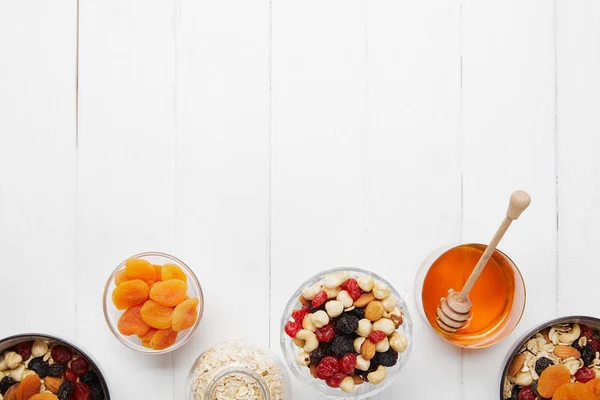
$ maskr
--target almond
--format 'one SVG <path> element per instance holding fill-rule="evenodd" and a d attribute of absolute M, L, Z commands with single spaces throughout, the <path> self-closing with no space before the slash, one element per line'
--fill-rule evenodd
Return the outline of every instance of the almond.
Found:
<path fill-rule="evenodd" d="M 365 310 L 365 318 L 373 322 L 374 322 L 380 319 L 383 315 L 384 309 L 383 305 L 380 301 L 376 300 L 370 302 L 367 306 Z"/>
<path fill-rule="evenodd" d="M 311 305 L 311 301 L 307 300 L 302 294 L 299 298 L 299 302 L 304 306 L 309 306 Z"/>
<path fill-rule="evenodd" d="M 309 365 L 311 375 L 313 378 L 317 378 L 317 364 L 314 363 Z"/>
<path fill-rule="evenodd" d="M 355 301 L 353 305 L 356 307 L 362 308 L 366 306 L 375 299 L 375 297 L 372 292 L 368 292 L 370 293 L 364 293 Z"/>
<path fill-rule="evenodd" d="M 56 377 L 45 377 L 44 382 L 46 389 L 53 393 L 53 394 L 57 394 L 60 387 L 63 381 L 60 378 Z"/>
<path fill-rule="evenodd" d="M 541 334 L 544 338 L 547 344 L 551 342 L 549 336 L 549 328 L 546 328 L 540 332 Z"/>
<path fill-rule="evenodd" d="M 377 345 L 369 340 L 370 339 L 366 339 L 363 343 L 361 347 L 361 352 L 360 352 L 362 356 L 365 360 L 370 360 L 375 356 L 376 352 Z"/>
<path fill-rule="evenodd" d="M 357 375 L 353 375 L 352 377 L 354 381 L 355 385 L 359 385 L 363 383 L 364 383 L 364 381 L 361 377 Z"/>
<path fill-rule="evenodd" d="M 555 346 L 554 351 L 555 356 L 559 357 L 562 360 L 572 357 L 573 357 L 577 359 L 581 357 L 581 355 L 579 351 L 573 347 L 571 346 L 561 345 L 557 345 L 559 346 Z"/>
<path fill-rule="evenodd" d="M 524 353 L 520 353 L 515 356 L 512 361 L 509 367 L 508 372 L 508 376 L 513 376 L 513 377 L 517 375 L 523 366 L 525 359 L 525 355 Z"/>

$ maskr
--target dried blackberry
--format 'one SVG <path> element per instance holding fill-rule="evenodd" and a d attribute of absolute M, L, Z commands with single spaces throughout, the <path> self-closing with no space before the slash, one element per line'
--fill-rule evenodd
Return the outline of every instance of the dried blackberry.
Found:
<path fill-rule="evenodd" d="M 75 385 L 74 383 L 68 381 L 64 381 L 60 386 L 57 393 L 57 396 L 59 400 L 69 400 L 70 396 L 72 395 L 74 391 Z"/>
<path fill-rule="evenodd" d="M 105 399 L 104 392 L 102 388 L 98 386 L 95 386 L 90 388 L 90 400 L 103 400 Z"/>
<path fill-rule="evenodd" d="M 320 343 L 318 348 L 314 350 L 314 351 L 310 353 L 310 362 L 316 364 L 320 362 L 323 357 L 330 355 L 331 350 L 331 346 L 326 343 Z"/>
<path fill-rule="evenodd" d="M 100 380 L 96 372 L 94 371 L 89 371 L 85 373 L 78 379 L 82 382 L 86 384 L 92 388 L 95 387 L 99 387 L 100 385 Z"/>
<path fill-rule="evenodd" d="M 576 341 L 572 343 L 571 346 L 572 347 L 579 351 L 580 352 L 581 352 L 582 348 L 578 343 L 578 341 Z"/>
<path fill-rule="evenodd" d="M 0 393 L 3 397 L 10 387 L 17 383 L 13 378 L 9 376 L 6 376 L 0 380 Z"/>
<path fill-rule="evenodd" d="M 384 366 L 386 367 L 390 367 L 394 366 L 397 362 L 398 358 L 398 352 L 397 352 L 391 348 L 390 348 L 385 352 L 378 352 L 376 355 L 376 360 L 379 364 Z"/>
<path fill-rule="evenodd" d="M 60 376 L 65 372 L 67 368 L 67 364 L 57 363 L 53 363 L 55 364 L 50 364 L 47 369 L 47 376 L 56 377 Z"/>
<path fill-rule="evenodd" d="M 346 354 L 350 354 L 350 353 L 354 354 L 354 344 L 353 346 L 354 339 L 352 336 L 346 335 L 339 335 L 341 336 L 336 336 L 333 340 L 331 345 L 331 349 L 334 355 L 341 357 Z"/>
<path fill-rule="evenodd" d="M 36 357 L 29 361 L 28 365 L 28 369 L 33 371 L 42 379 L 46 377 L 47 375 L 48 366 L 49 366 L 47 362 L 43 360 L 43 356 L 41 357 Z"/>
<path fill-rule="evenodd" d="M 355 369 L 355 375 L 356 375 L 360 377 L 366 382 L 368 382 L 368 380 L 367 376 L 369 372 L 368 371 L 364 371 L 357 369 Z"/>
<path fill-rule="evenodd" d="M 368 373 L 376 371 L 380 364 L 378 360 L 379 359 L 374 358 L 370 360 L 370 364 L 369 368 L 367 372 Z"/>
<path fill-rule="evenodd" d="M 539 394 L 537 390 L 538 386 L 538 380 L 534 380 L 531 385 L 531 389 L 533 390 L 536 395 L 537 396 L 541 398 L 543 396 L 539 395 Z"/>
<path fill-rule="evenodd" d="M 311 305 L 310 308 L 310 313 L 311 313 L 315 314 L 314 313 L 320 310 L 327 311 L 325 310 L 325 306 L 324 304 L 322 305 L 321 306 L 316 308 Z"/>
<path fill-rule="evenodd" d="M 365 316 L 364 309 L 363 309 L 356 307 L 347 313 L 354 315 L 360 320 L 365 318 Z"/>
<path fill-rule="evenodd" d="M 553 362 L 549 359 L 545 357 L 541 357 L 536 361 L 535 366 L 535 370 L 539 377 L 540 374 L 541 376 L 542 371 L 553 364 Z"/>
<path fill-rule="evenodd" d="M 507 400 L 518 400 L 518 396 L 521 389 L 518 385 L 516 385 L 512 388 L 511 395 Z"/>
<path fill-rule="evenodd" d="M 358 327 L 358 322 L 359 320 L 357 316 L 349 313 L 344 313 L 334 321 L 336 332 L 343 334 L 350 334 L 354 332 Z"/>
<path fill-rule="evenodd" d="M 595 352 L 593 348 L 590 344 L 585 345 L 580 352 L 581 354 L 581 358 L 583 361 L 585 366 L 587 366 L 591 364 L 595 357 Z"/>

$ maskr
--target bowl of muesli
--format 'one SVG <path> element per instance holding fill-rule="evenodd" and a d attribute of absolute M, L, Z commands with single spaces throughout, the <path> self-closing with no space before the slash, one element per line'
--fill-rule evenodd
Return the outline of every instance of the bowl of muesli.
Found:
<path fill-rule="evenodd" d="M 512 349 L 505 362 L 500 386 L 500 400 L 529 400 L 544 399 L 565 400 L 574 399 L 583 400 L 600 398 L 600 319 L 587 316 L 571 316 L 554 319 L 536 327 L 523 336 Z"/>

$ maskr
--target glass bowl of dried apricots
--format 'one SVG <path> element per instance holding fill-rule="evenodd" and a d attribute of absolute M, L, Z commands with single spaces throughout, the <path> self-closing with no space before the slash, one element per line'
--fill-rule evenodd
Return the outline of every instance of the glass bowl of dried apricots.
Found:
<path fill-rule="evenodd" d="M 202 289 L 195 274 L 184 262 L 170 255 L 156 252 L 148 252 L 135 255 L 122 262 L 113 272 L 106 283 L 103 296 L 103 308 L 106 321 L 114 336 L 126 346 L 138 352 L 149 354 L 162 354 L 170 352 L 184 345 L 196 331 L 203 313 L 204 302 Z"/>

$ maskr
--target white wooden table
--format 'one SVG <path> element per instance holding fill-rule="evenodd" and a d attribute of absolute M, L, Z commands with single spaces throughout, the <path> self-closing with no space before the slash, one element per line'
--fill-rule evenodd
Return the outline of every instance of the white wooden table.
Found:
<path fill-rule="evenodd" d="M 192 362 L 203 349 L 225 338 L 244 337 L 279 351 L 279 323 L 284 304 L 300 281 L 321 270 L 342 265 L 362 266 L 381 273 L 407 294 L 415 324 L 414 352 L 401 377 L 379 399 L 435 399 L 443 392 L 445 400 L 496 399 L 503 355 L 521 333 L 549 317 L 579 313 L 597 315 L 598 260 L 593 256 L 600 240 L 600 2 L 596 0 L 300 0 L 58 0 L 0 0 L 0 289 L 1 300 L 0 337 L 31 331 L 53 333 L 72 338 L 94 354 L 107 374 L 114 399 L 183 399 L 184 382 Z M 420 262 L 432 249 L 451 242 L 488 241 L 501 219 L 511 190 L 528 189 L 534 202 L 500 245 L 520 266 L 527 282 L 528 306 L 518 330 L 502 343 L 484 351 L 462 351 L 446 344 L 424 325 L 413 305 L 413 279 Z M 109 272 L 127 256 L 150 249 L 175 254 L 195 269 L 204 288 L 207 309 L 199 331 L 186 347 L 167 356 L 147 357 L 130 352 L 110 335 L 101 312 L 101 292 Z M 295 384 L 295 400 L 316 398 Z"/>

